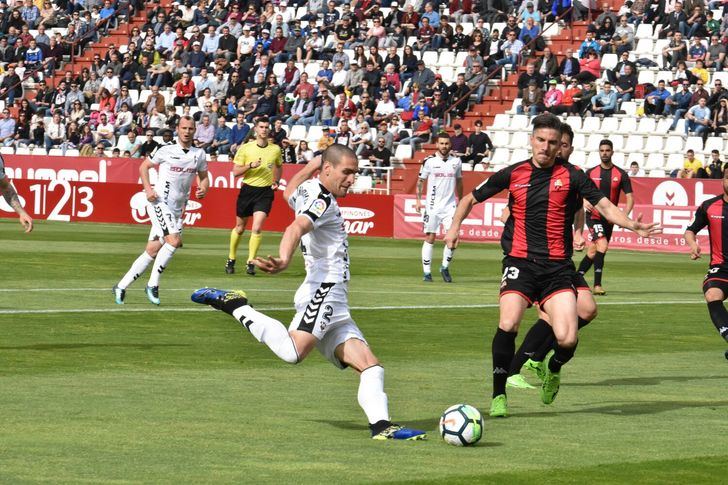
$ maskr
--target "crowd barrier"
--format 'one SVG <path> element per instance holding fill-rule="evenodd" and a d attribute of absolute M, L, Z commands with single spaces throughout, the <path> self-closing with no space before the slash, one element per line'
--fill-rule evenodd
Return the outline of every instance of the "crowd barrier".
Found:
<path fill-rule="evenodd" d="M 13 180 L 27 211 L 36 219 L 43 220 L 146 224 L 149 220 L 146 210 L 146 199 L 139 183 L 138 160 L 55 157 L 34 157 L 5 155 L 6 171 Z M 632 178 L 635 201 L 633 215 L 642 214 L 644 222 L 657 221 L 663 226 L 663 234 L 649 239 L 641 238 L 632 232 L 615 228 L 611 246 L 626 249 L 678 252 L 686 249 L 682 235 L 694 216 L 695 208 L 709 198 L 722 193 L 722 180 Z M 354 235 L 418 239 L 422 237 L 422 217 L 415 210 L 415 196 L 409 195 L 351 194 L 339 200 L 348 233 Z M 186 209 L 185 224 L 191 227 L 228 228 L 234 224 L 235 202 L 240 182 L 232 177 L 230 163 L 217 162 L 210 165 L 212 187 L 204 200 L 191 199 Z M 464 241 L 497 242 L 502 234 L 503 226 L 499 219 L 506 202 L 505 193 L 476 206 L 462 226 L 461 237 Z M 266 228 L 273 231 L 282 231 L 294 216 L 281 197 L 277 197 Z M 489 174 L 479 173 L 466 173 L 468 190 L 485 180 Z M 14 213 L 4 200 L 0 199 L 0 216 L 13 217 Z M 284 166 L 283 183 L 301 168 L 295 166 Z M 707 231 L 699 234 L 700 245 L 707 251 Z"/>

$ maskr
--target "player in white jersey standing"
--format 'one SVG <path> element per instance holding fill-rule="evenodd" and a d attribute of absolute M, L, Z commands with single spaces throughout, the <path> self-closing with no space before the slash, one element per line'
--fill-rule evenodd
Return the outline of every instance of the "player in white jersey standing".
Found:
<path fill-rule="evenodd" d="M 140 167 L 141 179 L 148 202 L 147 209 L 152 225 L 145 251 L 137 258 L 123 277 L 113 288 L 116 304 L 123 304 L 127 287 L 139 277 L 153 261 L 154 263 L 145 292 L 150 302 L 159 306 L 159 281 L 162 273 L 182 243 L 183 214 L 194 179 L 198 177 L 198 187 L 195 195 L 199 199 L 204 198 L 209 187 L 206 156 L 204 150 L 192 146 L 192 141 L 195 130 L 195 122 L 191 116 L 182 116 L 178 126 L 178 141 L 174 144 L 159 147 L 153 155 L 142 163 Z M 152 167 L 157 169 L 158 177 L 155 186 L 151 186 L 149 171 Z"/>
<path fill-rule="evenodd" d="M 435 154 L 425 158 L 419 173 L 417 188 L 416 210 L 422 214 L 422 187 L 427 180 L 427 189 L 425 207 L 423 218 L 425 238 L 422 249 L 422 262 L 425 282 L 432 282 L 431 265 L 434 245 L 439 227 L 443 226 L 443 234 L 447 232 L 451 224 L 458 202 L 462 197 L 463 188 L 462 179 L 462 162 L 460 158 L 450 154 L 452 145 L 449 134 L 442 132 L 437 135 L 436 143 L 437 149 Z M 444 281 L 448 283 L 453 282 L 448 268 L 455 251 L 445 244 L 440 272 Z"/>
<path fill-rule="evenodd" d="M 5 173 L 5 164 L 1 153 L 0 155 L 0 192 L 8 205 L 18 214 L 21 225 L 25 228 L 25 232 L 28 233 L 33 230 L 33 221 L 23 207 L 16 191 L 10 180 Z"/>
<path fill-rule="evenodd" d="M 344 229 L 344 221 L 336 199 L 345 196 L 353 183 L 358 169 L 358 160 L 354 151 L 343 145 L 334 144 L 322 153 L 322 163 L 315 159 L 291 179 L 283 195 L 295 212 L 296 218 L 287 228 L 281 240 L 278 257 L 256 258 L 254 262 L 262 271 L 273 274 L 280 272 L 288 267 L 296 249 L 300 244 L 305 262 L 306 278 L 294 296 L 296 313 L 288 329 L 281 323 L 255 310 L 250 306 L 244 292 L 204 288 L 192 293 L 193 302 L 210 305 L 233 316 L 259 341 L 265 344 L 283 361 L 293 364 L 300 362 L 315 348 L 338 368 L 351 367 L 360 374 L 358 401 L 368 419 L 372 437 L 379 440 L 394 439 L 417 440 L 426 438 L 425 432 L 402 427 L 392 423 L 389 416 L 387 395 L 384 391 L 384 369 L 369 347 L 362 333 L 350 315 L 348 301 L 349 262 L 347 233 Z M 319 170 L 319 179 L 307 180 Z"/>

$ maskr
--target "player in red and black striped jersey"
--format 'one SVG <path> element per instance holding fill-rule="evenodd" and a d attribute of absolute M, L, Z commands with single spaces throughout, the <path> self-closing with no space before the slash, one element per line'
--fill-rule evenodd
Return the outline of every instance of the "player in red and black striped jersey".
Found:
<path fill-rule="evenodd" d="M 509 209 L 511 214 L 507 222 L 501 242 L 505 254 L 501 287 L 499 327 L 493 339 L 493 400 L 491 407 L 491 416 L 507 416 L 507 404 L 505 389 L 508 370 L 514 355 L 516 334 L 525 311 L 536 300 L 548 316 L 556 338 L 555 353 L 549 360 L 541 391 L 541 400 L 547 404 L 552 403 L 559 389 L 561 367 L 573 357 L 577 341 L 577 319 L 576 298 L 572 280 L 574 269 L 571 257 L 573 251 L 571 226 L 581 198 L 585 198 L 611 222 L 646 236 L 659 232 L 657 225 L 634 221 L 612 204 L 580 170 L 557 157 L 561 144 L 562 124 L 556 116 L 545 114 L 534 118 L 531 138 L 532 158 L 508 167 L 498 172 L 461 200 L 445 240 L 450 247 L 456 247 L 462 222 L 475 205 L 505 190 L 509 190 Z"/>
<path fill-rule="evenodd" d="M 538 319 L 527 333 L 512 360 L 507 381 L 507 387 L 522 388 L 534 388 L 521 373 L 521 369 L 525 366 L 536 373 L 540 377 L 544 375 L 546 355 L 555 345 L 555 337 L 548 321 L 548 316 L 539 308 Z M 597 305 L 590 288 L 581 274 L 574 272 L 572 283 L 577 293 L 577 311 L 579 331 L 597 317 Z M 568 162 L 574 149 L 572 144 L 574 135 L 573 131 L 567 123 L 563 125 L 559 157 Z M 574 249 L 581 249 L 584 245 L 584 240 L 581 234 L 584 224 L 584 211 L 580 206 L 576 212 L 573 225 Z M 510 216 L 509 209 L 504 208 L 501 219 L 504 224 Z"/>
<path fill-rule="evenodd" d="M 698 207 L 693 223 L 688 227 L 685 233 L 685 238 L 690 248 L 691 259 L 695 260 L 701 258 L 701 250 L 696 240 L 696 236 L 703 228 L 708 227 L 711 256 L 709 269 L 704 279 L 703 290 L 712 322 L 722 337 L 728 342 L 728 312 L 722 302 L 728 297 L 728 170 L 724 169 L 723 186 L 724 194 L 707 200 Z M 725 357 L 728 358 L 728 351 L 726 351 Z"/>
<path fill-rule="evenodd" d="M 601 164 L 586 171 L 588 177 L 596 184 L 599 189 L 614 205 L 618 205 L 621 193 L 625 193 L 626 203 L 626 213 L 630 214 L 634 204 L 631 182 L 627 172 L 612 163 L 613 145 L 610 140 L 605 139 L 600 142 L 599 151 Z M 594 265 L 594 281 L 593 294 L 598 295 L 606 295 L 602 285 L 602 280 L 604 261 L 613 229 L 613 225 L 594 209 L 587 206 L 587 216 L 586 220 L 589 231 L 589 237 L 590 243 L 586 254 L 579 265 L 578 272 L 583 275 Z"/>

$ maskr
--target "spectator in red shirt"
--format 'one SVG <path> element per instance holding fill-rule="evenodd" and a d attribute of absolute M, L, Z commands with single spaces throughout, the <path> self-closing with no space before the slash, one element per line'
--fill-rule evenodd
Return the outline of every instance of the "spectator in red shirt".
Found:
<path fill-rule="evenodd" d="M 183 73 L 181 79 L 174 84 L 175 92 L 174 105 L 179 106 L 187 104 L 191 106 L 197 102 L 195 95 L 195 85 L 188 73 Z"/>

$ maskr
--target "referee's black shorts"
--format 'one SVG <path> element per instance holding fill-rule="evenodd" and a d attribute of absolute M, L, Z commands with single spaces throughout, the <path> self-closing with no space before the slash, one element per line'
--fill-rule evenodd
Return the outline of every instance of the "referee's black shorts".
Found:
<path fill-rule="evenodd" d="M 517 293 L 531 305 L 538 303 L 542 305 L 556 294 L 567 291 L 577 294 L 574 284 L 574 266 L 572 260 L 554 261 L 537 261 L 507 256 L 503 260 L 503 273 L 500 290 L 500 296 L 510 293 Z"/>
<path fill-rule="evenodd" d="M 724 264 L 717 265 L 714 265 L 710 267 L 704 279 L 703 288 L 703 293 L 712 288 L 720 289 L 728 298 L 728 266 Z"/>
<path fill-rule="evenodd" d="M 606 238 L 608 243 L 611 239 L 614 226 L 603 218 L 597 219 L 593 219 L 587 215 L 586 222 L 589 232 L 589 238 L 591 242 L 594 242 L 601 238 Z"/>
<path fill-rule="evenodd" d="M 273 203 L 274 195 L 274 191 L 270 186 L 258 187 L 247 185 L 243 185 L 237 199 L 236 210 L 237 216 L 243 218 L 252 216 L 256 212 L 262 212 L 269 214 Z"/>

